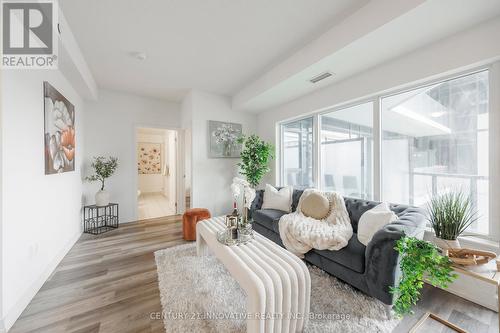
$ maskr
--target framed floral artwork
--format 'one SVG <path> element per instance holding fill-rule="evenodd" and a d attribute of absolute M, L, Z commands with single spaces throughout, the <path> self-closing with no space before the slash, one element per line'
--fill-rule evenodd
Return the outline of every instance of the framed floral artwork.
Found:
<path fill-rule="evenodd" d="M 209 143 L 209 157 L 216 158 L 240 158 L 241 146 L 236 140 L 242 135 L 242 124 L 216 121 L 208 121 Z"/>
<path fill-rule="evenodd" d="M 67 172 L 75 170 L 75 157 L 76 153 L 75 134 L 75 109 L 73 104 L 68 101 L 60 92 L 47 82 L 43 82 L 44 100 L 44 137 L 45 171 L 45 175 Z"/>
<path fill-rule="evenodd" d="M 138 174 L 160 174 L 162 166 L 162 154 L 161 143 L 154 143 L 138 142 L 138 161 L 137 159 L 138 166 Z"/>

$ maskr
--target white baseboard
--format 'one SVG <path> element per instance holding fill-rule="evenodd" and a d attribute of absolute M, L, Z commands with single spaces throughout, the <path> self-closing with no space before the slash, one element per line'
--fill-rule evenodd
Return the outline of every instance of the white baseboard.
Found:
<path fill-rule="evenodd" d="M 83 233 L 79 230 L 65 245 L 42 273 L 23 294 L 12 308 L 7 310 L 5 317 L 0 319 L 0 333 L 7 332 L 11 328 L 27 306 L 53 272 L 60 262 L 73 246 Z"/>

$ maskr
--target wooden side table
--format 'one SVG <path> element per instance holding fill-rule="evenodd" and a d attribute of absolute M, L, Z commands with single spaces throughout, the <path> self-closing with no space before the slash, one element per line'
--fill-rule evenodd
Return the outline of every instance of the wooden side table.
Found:
<path fill-rule="evenodd" d="M 102 206 L 90 205 L 83 207 L 83 214 L 84 232 L 95 235 L 100 234 L 119 227 L 118 203 L 110 203 L 106 206 Z"/>
<path fill-rule="evenodd" d="M 496 298 L 497 306 L 496 311 L 499 312 L 500 308 L 500 273 L 497 268 L 497 264 L 495 260 L 491 260 L 488 264 L 476 266 L 470 266 L 452 265 L 455 272 L 466 277 L 470 277 L 478 282 L 489 284 L 496 290 Z M 500 326 L 500 312 L 499 314 L 499 328 Z"/>

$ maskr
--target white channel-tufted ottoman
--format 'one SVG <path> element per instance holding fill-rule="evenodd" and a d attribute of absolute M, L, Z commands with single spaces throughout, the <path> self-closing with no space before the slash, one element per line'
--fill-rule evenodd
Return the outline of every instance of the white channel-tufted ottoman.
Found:
<path fill-rule="evenodd" d="M 197 254 L 201 256 L 210 253 L 216 256 L 240 285 L 247 295 L 247 332 L 302 332 L 308 320 L 310 307 L 310 300 L 311 282 L 309 272 L 305 264 L 297 257 L 283 248 L 255 232 L 255 239 L 245 245 L 229 246 L 221 244 L 217 241 L 217 232 L 225 228 L 223 217 L 216 217 L 196 223 Z"/>

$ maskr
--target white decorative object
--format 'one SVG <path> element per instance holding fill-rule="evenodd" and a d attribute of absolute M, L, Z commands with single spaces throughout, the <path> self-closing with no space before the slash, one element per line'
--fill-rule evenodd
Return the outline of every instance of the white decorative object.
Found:
<path fill-rule="evenodd" d="M 453 240 L 447 240 L 437 237 L 434 235 L 433 243 L 438 247 L 442 249 L 442 250 L 446 250 L 452 248 L 461 248 L 460 244 L 458 240 L 459 239 Z"/>
<path fill-rule="evenodd" d="M 366 246 L 371 240 L 376 232 L 385 226 L 385 225 L 397 220 L 398 218 L 394 212 L 390 210 L 388 203 L 384 202 L 369 210 L 362 214 L 359 220 L 358 225 L 358 231 L 357 235 L 358 239 L 362 244 Z"/>
<path fill-rule="evenodd" d="M 303 261 L 281 247 L 259 234 L 255 234 L 255 240 L 249 244 L 232 247 L 225 246 L 219 243 L 216 238 L 217 233 L 225 228 L 223 216 L 201 221 L 196 225 L 197 235 L 196 240 L 198 256 L 213 254 L 225 267 L 245 292 L 247 296 L 247 313 L 251 316 L 247 317 L 247 332 L 302 332 L 308 321 L 310 305 L 311 281 L 309 271 Z"/>
<path fill-rule="evenodd" d="M 241 190 L 239 185 L 233 182 L 231 185 L 231 190 L 233 198 L 237 202 L 241 194 Z"/>
<path fill-rule="evenodd" d="M 256 195 L 256 191 L 251 186 L 248 181 L 238 177 L 234 177 L 231 185 L 231 189 L 233 197 L 236 202 L 242 202 L 242 207 L 249 210 Z M 243 197 L 241 197 L 241 188 L 243 188 Z M 246 209 L 244 214 L 246 215 Z"/>
<path fill-rule="evenodd" d="M 263 200 L 262 209 L 274 209 L 289 212 L 291 211 L 292 196 L 293 192 L 293 187 L 291 186 L 284 187 L 278 190 L 272 185 L 266 184 Z"/>
<path fill-rule="evenodd" d="M 99 190 L 95 195 L 95 200 L 96 206 L 106 206 L 109 204 L 110 200 L 110 195 L 108 191 L 104 190 Z"/>
<path fill-rule="evenodd" d="M 249 186 L 248 186 L 244 188 L 244 207 L 248 209 L 250 209 L 252 203 L 255 198 L 256 194 L 256 190 Z"/>
<path fill-rule="evenodd" d="M 319 220 L 305 216 L 302 212 L 301 208 L 303 200 L 309 195 L 319 191 L 314 189 L 306 189 L 301 196 L 296 211 L 292 213 L 283 215 L 279 221 L 279 231 L 282 242 L 287 249 L 294 254 L 302 258 L 306 253 L 312 249 L 325 250 L 339 250 L 346 246 L 353 233 L 351 223 L 345 205 L 343 197 L 337 192 L 323 192 L 331 204 L 331 209 L 330 213 L 325 219 Z"/>

